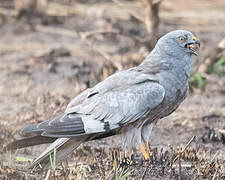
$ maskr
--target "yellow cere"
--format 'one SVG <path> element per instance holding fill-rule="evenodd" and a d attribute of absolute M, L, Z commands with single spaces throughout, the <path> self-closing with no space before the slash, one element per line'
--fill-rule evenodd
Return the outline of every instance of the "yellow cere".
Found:
<path fill-rule="evenodd" d="M 195 41 L 197 39 L 194 35 L 193 40 Z"/>

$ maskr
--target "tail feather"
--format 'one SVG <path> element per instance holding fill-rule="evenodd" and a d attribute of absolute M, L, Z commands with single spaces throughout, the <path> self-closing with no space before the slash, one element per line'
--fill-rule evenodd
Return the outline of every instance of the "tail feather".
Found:
<path fill-rule="evenodd" d="M 35 137 L 26 138 L 19 140 L 17 140 L 7 145 L 3 150 L 4 151 L 14 150 L 23 148 L 27 147 L 41 144 L 45 144 L 54 142 L 57 138 L 50 137 L 38 136 L 33 136 Z"/>
<path fill-rule="evenodd" d="M 84 136 L 75 137 L 71 138 L 60 138 L 54 141 L 39 157 L 35 159 L 33 163 L 28 167 L 31 169 L 32 169 L 39 165 L 43 168 L 48 168 L 50 165 L 50 159 L 49 155 L 54 152 L 54 149 L 56 149 L 56 164 L 58 164 L 63 161 L 66 156 L 68 155 L 74 150 L 79 147 L 80 143 L 81 144 L 88 139 L 89 136 L 88 135 L 84 135 Z"/>

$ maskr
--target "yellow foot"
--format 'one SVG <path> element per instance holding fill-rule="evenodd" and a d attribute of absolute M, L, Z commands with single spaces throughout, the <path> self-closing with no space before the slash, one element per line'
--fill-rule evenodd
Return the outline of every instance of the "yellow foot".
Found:
<path fill-rule="evenodd" d="M 144 141 L 144 145 L 145 143 L 146 150 L 150 159 L 151 156 L 151 153 L 148 142 L 146 141 Z"/>
<path fill-rule="evenodd" d="M 146 160 L 150 159 L 149 158 L 148 154 L 145 149 L 145 147 L 141 144 L 139 144 L 139 147 L 141 152 L 145 159 Z"/>

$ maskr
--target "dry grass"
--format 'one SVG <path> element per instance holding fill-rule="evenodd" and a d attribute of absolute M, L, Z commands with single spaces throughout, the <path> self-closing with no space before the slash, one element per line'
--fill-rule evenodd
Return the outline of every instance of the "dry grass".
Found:
<path fill-rule="evenodd" d="M 0 145 L 3 146 L 18 138 L 18 130 L 25 125 L 44 121 L 64 111 L 69 100 L 84 89 L 90 87 L 118 70 L 134 66 L 140 63 L 149 51 L 145 46 L 149 35 L 145 25 L 143 5 L 141 1 L 115 1 L 110 2 L 102 1 L 98 3 L 84 3 L 76 1 L 59 1 L 49 1 L 44 17 L 35 16 L 27 20 L 16 22 L 15 18 L 17 11 L 10 9 L 12 2 L 8 1 L 2 2 L 0 9 L 0 32 L 4 35 L 0 41 L 0 55 L 1 59 L 0 68 L 1 82 L 0 93 Z M 0 154 L 0 179 L 71 179 L 115 179 L 121 177 L 125 179 L 220 179 L 225 178 L 224 145 L 224 139 L 222 135 L 225 127 L 224 120 L 223 83 L 224 78 L 206 74 L 204 77 L 207 83 L 205 91 L 198 91 L 199 95 L 193 94 L 184 105 L 173 114 L 171 120 L 159 124 L 153 134 L 151 160 L 144 161 L 138 152 L 125 153 L 117 147 L 121 138 L 116 138 L 93 142 L 89 142 L 83 145 L 71 155 L 70 160 L 57 167 L 44 171 L 26 171 L 25 167 L 30 163 L 29 161 L 42 151 L 44 147 L 28 148 L 10 153 Z M 202 40 L 202 46 L 200 59 L 204 60 L 208 52 L 214 52 L 214 48 L 225 35 L 223 24 L 225 15 L 223 9 L 225 5 L 222 1 L 215 2 L 209 1 L 194 1 L 188 4 L 178 0 L 174 3 L 163 0 L 160 13 L 161 23 L 159 27 L 159 35 L 172 29 L 185 28 L 197 32 Z M 195 140 L 188 141 L 192 136 L 196 136 Z M 208 10 L 216 15 L 209 16 Z M 109 148 L 111 144 L 115 145 L 114 149 Z"/>

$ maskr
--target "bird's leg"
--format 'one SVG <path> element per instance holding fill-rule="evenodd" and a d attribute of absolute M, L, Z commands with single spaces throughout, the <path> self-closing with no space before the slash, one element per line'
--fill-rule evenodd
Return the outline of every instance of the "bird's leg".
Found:
<path fill-rule="evenodd" d="M 140 143 L 139 146 L 141 152 L 145 159 L 146 160 L 148 160 L 149 157 L 147 152 L 146 151 L 144 146 L 142 146 L 144 145 Z"/>
<path fill-rule="evenodd" d="M 142 131 L 142 139 L 144 146 L 145 144 L 145 149 L 148 156 L 148 159 L 150 159 L 151 155 L 151 153 L 148 142 L 150 136 L 154 125 L 155 125 L 154 121 L 153 123 L 150 123 L 150 125 L 147 125 L 143 126 Z"/>
<path fill-rule="evenodd" d="M 151 153 L 150 148 L 148 142 L 144 140 L 144 145 L 145 143 L 146 150 L 148 154 L 149 159 L 151 157 Z"/>

